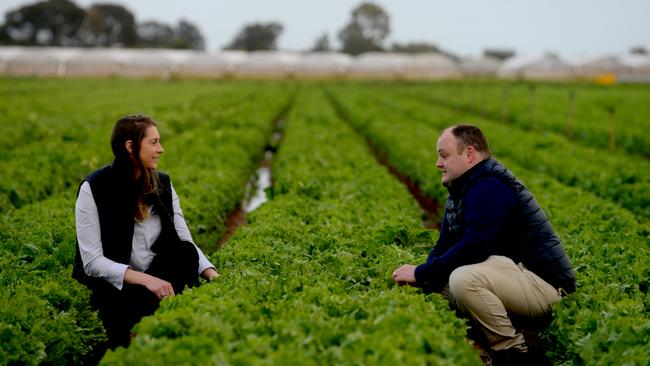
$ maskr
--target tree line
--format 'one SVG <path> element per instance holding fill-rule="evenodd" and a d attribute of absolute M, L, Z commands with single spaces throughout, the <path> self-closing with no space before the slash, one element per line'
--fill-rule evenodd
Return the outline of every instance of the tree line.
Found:
<path fill-rule="evenodd" d="M 7 45 L 36 46 L 97 47 L 128 47 L 205 49 L 205 41 L 198 27 L 187 20 L 179 20 L 176 25 L 169 25 L 156 21 L 136 22 L 135 16 L 124 6 L 113 4 L 94 4 L 85 10 L 69 0 L 46 0 L 24 6 L 6 13 L 4 24 L 0 25 L 0 44 Z"/>
<path fill-rule="evenodd" d="M 174 26 L 155 21 L 137 22 L 134 15 L 126 8 L 120 5 L 103 3 L 92 5 L 86 9 L 80 7 L 70 0 L 43 0 L 5 13 L 5 23 L 0 25 L 0 44 L 7 45 L 38 46 L 97 47 L 127 47 L 205 49 L 205 40 L 198 27 L 187 20 L 181 20 Z M 349 21 L 337 34 L 341 46 L 339 50 L 332 47 L 327 33 L 320 35 L 309 50 L 314 51 L 338 51 L 354 55 L 374 51 L 387 51 L 413 53 L 420 52 L 436 52 L 454 56 L 440 49 L 437 45 L 425 42 L 405 43 L 395 43 L 390 46 L 385 46 L 385 41 L 390 33 L 390 15 L 380 6 L 371 2 L 364 2 L 353 9 Z M 242 50 L 249 51 L 277 49 L 277 40 L 285 27 L 277 22 L 256 22 L 244 25 L 231 41 L 222 48 L 229 50 Z"/>
<path fill-rule="evenodd" d="M 380 52 L 387 51 L 411 53 L 426 52 L 433 52 L 446 54 L 450 56 L 455 57 L 441 49 L 435 44 L 424 42 L 395 43 L 390 46 L 385 46 L 385 41 L 390 33 L 390 15 L 380 6 L 371 2 L 364 2 L 353 9 L 348 23 L 337 33 L 341 46 L 340 50 L 332 47 L 327 32 L 317 37 L 310 51 L 336 51 L 356 55 L 366 52 Z M 254 23 L 246 25 L 224 49 L 253 51 L 258 50 L 277 50 L 277 39 L 283 30 L 282 24 L 274 22 Z"/>

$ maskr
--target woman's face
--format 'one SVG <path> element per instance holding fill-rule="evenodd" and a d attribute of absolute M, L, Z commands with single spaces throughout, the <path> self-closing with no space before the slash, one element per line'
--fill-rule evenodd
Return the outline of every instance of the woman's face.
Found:
<path fill-rule="evenodd" d="M 142 140 L 140 144 L 140 148 L 139 157 L 142 164 L 145 169 L 157 169 L 157 164 L 161 154 L 165 151 L 164 150 L 160 142 L 160 136 L 155 126 L 149 126 L 145 132 L 145 135 Z"/>

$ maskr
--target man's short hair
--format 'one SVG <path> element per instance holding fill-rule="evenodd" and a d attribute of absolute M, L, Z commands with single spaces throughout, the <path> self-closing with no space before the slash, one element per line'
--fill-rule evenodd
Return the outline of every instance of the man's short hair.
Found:
<path fill-rule="evenodd" d="M 475 150 L 490 158 L 491 153 L 486 136 L 483 133 L 477 126 L 466 124 L 459 124 L 448 128 L 448 129 L 457 140 L 457 145 L 458 153 L 461 153 L 465 147 L 470 146 L 474 147 Z"/>

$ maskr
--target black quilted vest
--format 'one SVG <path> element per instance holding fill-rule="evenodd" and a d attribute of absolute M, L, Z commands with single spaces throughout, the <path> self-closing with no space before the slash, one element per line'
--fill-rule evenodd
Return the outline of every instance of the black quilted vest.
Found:
<path fill-rule="evenodd" d="M 130 260 L 134 227 L 134 198 L 136 194 L 135 186 L 132 182 L 132 171 L 121 164 L 115 162 L 97 170 L 86 177 L 79 187 L 86 181 L 89 183 L 98 212 L 101 234 L 102 247 L 104 256 L 119 263 L 128 264 Z M 162 229 L 159 237 L 152 247 L 152 251 L 157 252 L 164 249 L 167 245 L 172 245 L 180 240 L 173 224 L 173 211 L 170 179 L 168 175 L 158 172 L 161 184 L 159 194 L 151 198 L 149 204 L 153 205 L 153 210 L 160 216 Z M 91 288 L 106 284 L 104 280 L 87 276 L 83 267 L 78 245 L 72 275 L 75 279 Z"/>

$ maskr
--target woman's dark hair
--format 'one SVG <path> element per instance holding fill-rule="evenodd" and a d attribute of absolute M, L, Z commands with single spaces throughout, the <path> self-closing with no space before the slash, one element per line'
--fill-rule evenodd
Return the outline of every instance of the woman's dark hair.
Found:
<path fill-rule="evenodd" d="M 481 153 L 486 157 L 490 157 L 491 153 L 486 136 L 483 133 L 477 126 L 466 124 L 460 124 L 450 127 L 449 129 L 453 136 L 457 139 L 458 145 L 458 152 L 461 153 L 465 147 L 470 146 L 474 147 L 475 150 Z"/>
<path fill-rule="evenodd" d="M 148 217 L 148 210 L 147 205 L 150 197 L 158 194 L 160 183 L 158 172 L 154 169 L 145 169 L 140 159 L 140 146 L 148 128 L 158 125 L 151 117 L 141 114 L 136 115 L 128 115 L 121 118 L 117 121 L 112 131 L 111 144 L 116 163 L 122 166 L 130 167 L 133 179 L 135 180 L 135 171 L 140 171 L 140 176 L 134 183 L 136 184 L 135 218 L 140 221 Z M 126 148 L 126 141 L 132 141 L 132 155 Z"/>

